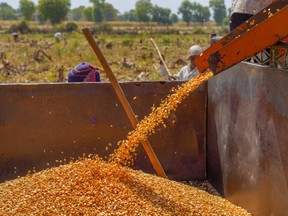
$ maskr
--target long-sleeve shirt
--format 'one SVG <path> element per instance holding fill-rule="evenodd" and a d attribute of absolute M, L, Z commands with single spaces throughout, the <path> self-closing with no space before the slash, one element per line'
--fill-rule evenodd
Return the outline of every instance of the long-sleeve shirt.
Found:
<path fill-rule="evenodd" d="M 183 81 L 187 81 L 195 77 L 199 74 L 199 72 L 197 68 L 198 67 L 195 67 L 191 69 L 190 65 L 187 65 L 183 67 L 178 73 L 173 75 L 173 77 L 174 77 L 178 80 Z"/>
<path fill-rule="evenodd" d="M 189 81 L 191 79 L 195 77 L 199 74 L 197 67 L 193 67 L 192 70 L 190 64 L 181 68 L 181 70 L 177 73 L 172 76 L 174 78 L 179 81 Z M 166 80 L 169 80 L 169 75 L 165 67 L 161 65 L 160 67 L 160 71 L 159 72 L 162 77 Z"/>
<path fill-rule="evenodd" d="M 253 15 L 257 13 L 264 8 L 273 2 L 273 0 L 233 0 L 232 3 L 231 10 L 231 14 L 236 13 L 252 14 Z"/>

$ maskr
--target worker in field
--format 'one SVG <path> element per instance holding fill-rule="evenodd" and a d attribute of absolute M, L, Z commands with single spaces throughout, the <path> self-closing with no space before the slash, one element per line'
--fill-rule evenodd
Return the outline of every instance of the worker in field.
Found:
<path fill-rule="evenodd" d="M 231 31 L 253 16 L 266 7 L 270 4 L 279 0 L 232 0 L 231 12 L 230 23 L 230 31 Z M 267 48 L 262 51 L 256 54 L 251 58 L 248 58 L 246 61 L 252 62 L 264 65 L 269 65 L 270 63 L 271 56 L 270 52 L 270 48 Z"/>
<path fill-rule="evenodd" d="M 16 42 L 18 41 L 18 33 L 17 32 L 13 32 L 12 35 L 15 43 Z"/>
<path fill-rule="evenodd" d="M 189 60 L 189 61 L 188 65 L 184 66 L 179 72 L 173 75 L 169 76 L 168 73 L 163 66 L 163 63 L 161 66 L 161 60 L 160 63 L 160 75 L 169 80 L 186 81 L 187 81 L 195 77 L 199 74 L 199 72 L 195 64 L 195 60 L 197 56 L 198 56 L 203 52 L 203 48 L 201 46 L 197 45 L 192 45 L 194 46 L 191 46 L 188 52 L 187 60 Z"/>
<path fill-rule="evenodd" d="M 74 67 L 68 74 L 68 82 L 101 82 L 100 75 L 100 69 L 94 66 L 88 62 L 83 62 Z"/>
<path fill-rule="evenodd" d="M 278 0 L 232 0 L 231 12 L 230 23 L 230 31 L 231 31 L 247 20 L 258 12 L 266 7 L 270 4 L 277 1 Z"/>
<path fill-rule="evenodd" d="M 56 40 L 56 42 L 60 42 L 60 41 L 62 37 L 62 33 L 60 32 L 56 32 L 54 35 L 54 36 Z"/>

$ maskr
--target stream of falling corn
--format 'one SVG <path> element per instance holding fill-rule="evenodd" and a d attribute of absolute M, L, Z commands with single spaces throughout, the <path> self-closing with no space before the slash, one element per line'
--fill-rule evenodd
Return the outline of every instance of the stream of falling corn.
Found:
<path fill-rule="evenodd" d="M 166 97 L 157 108 L 152 107 L 152 111 L 149 115 L 139 122 L 134 130 L 128 134 L 127 139 L 119 142 L 119 148 L 115 150 L 113 154 L 110 155 L 109 161 L 118 163 L 129 166 L 133 165 L 136 154 L 136 149 L 140 142 L 147 140 L 149 136 L 155 132 L 155 128 L 160 125 L 163 124 L 164 127 L 166 127 L 164 120 L 168 118 L 171 112 L 176 110 L 179 104 L 193 91 L 201 85 L 207 80 L 213 76 L 213 74 L 210 70 L 204 73 L 201 73 L 196 77 L 178 87 L 177 89 L 173 89 L 171 94 Z"/>
<path fill-rule="evenodd" d="M 170 112 L 175 109 L 188 94 L 213 75 L 210 73 L 201 74 L 196 78 L 182 85 L 164 100 L 158 108 L 154 108 L 151 114 L 140 122 L 135 130 L 129 134 L 127 140 L 121 142 L 120 148 L 111 155 L 110 160 L 114 162 L 109 164 L 96 156 L 92 156 L 73 162 L 19 178 L 9 181 L 0 184 L 0 216 L 13 215 L 98 215 L 169 215 L 181 216 L 191 215 L 195 216 L 202 215 L 235 215 L 239 216 L 246 215 L 251 215 L 245 210 L 220 197 L 211 195 L 204 191 L 184 184 L 134 170 L 119 164 L 131 164 L 133 160 L 133 154 L 139 142 L 145 140 L 150 134 L 154 133 L 154 129 L 157 125 L 164 124 L 163 120 L 168 117 Z"/>

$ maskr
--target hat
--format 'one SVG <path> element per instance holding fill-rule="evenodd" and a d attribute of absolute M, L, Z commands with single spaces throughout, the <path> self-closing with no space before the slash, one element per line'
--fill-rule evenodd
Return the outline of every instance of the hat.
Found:
<path fill-rule="evenodd" d="M 68 82 L 101 82 L 99 70 L 99 68 L 96 68 L 88 62 L 83 62 L 72 69 L 68 74 Z"/>
<path fill-rule="evenodd" d="M 58 32 L 54 34 L 54 37 L 57 38 L 61 38 L 62 34 L 61 32 Z"/>
<path fill-rule="evenodd" d="M 203 48 L 201 46 L 197 45 L 192 45 L 194 46 L 191 46 L 188 52 L 188 54 L 187 59 L 188 59 L 192 56 L 196 56 L 200 55 L 203 51 Z"/>

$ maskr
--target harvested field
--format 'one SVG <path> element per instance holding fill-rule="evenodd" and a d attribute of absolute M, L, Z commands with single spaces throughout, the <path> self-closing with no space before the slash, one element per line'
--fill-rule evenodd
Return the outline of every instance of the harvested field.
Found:
<path fill-rule="evenodd" d="M 10 34 L 6 34 L 0 35 L 0 82 L 7 83 L 38 83 L 67 82 L 67 74 L 72 68 L 82 62 L 86 61 L 96 66 L 101 68 L 101 65 L 88 43 L 83 34 L 78 32 L 64 34 L 61 40 L 57 43 L 52 33 L 45 35 L 41 34 L 19 35 L 19 40 L 15 42 Z M 153 37 L 163 55 L 165 56 L 166 62 L 172 74 L 178 72 L 187 62 L 186 58 L 187 52 L 190 46 L 195 43 L 207 48 L 208 44 L 208 35 L 149 35 L 143 34 L 135 35 L 127 34 L 123 35 L 109 34 L 99 34 L 94 36 L 95 40 L 106 58 L 110 66 L 118 81 L 138 81 L 159 80 L 163 79 L 159 73 L 159 58 L 149 38 Z M 102 69 L 101 76 L 101 81 L 109 81 Z"/>

